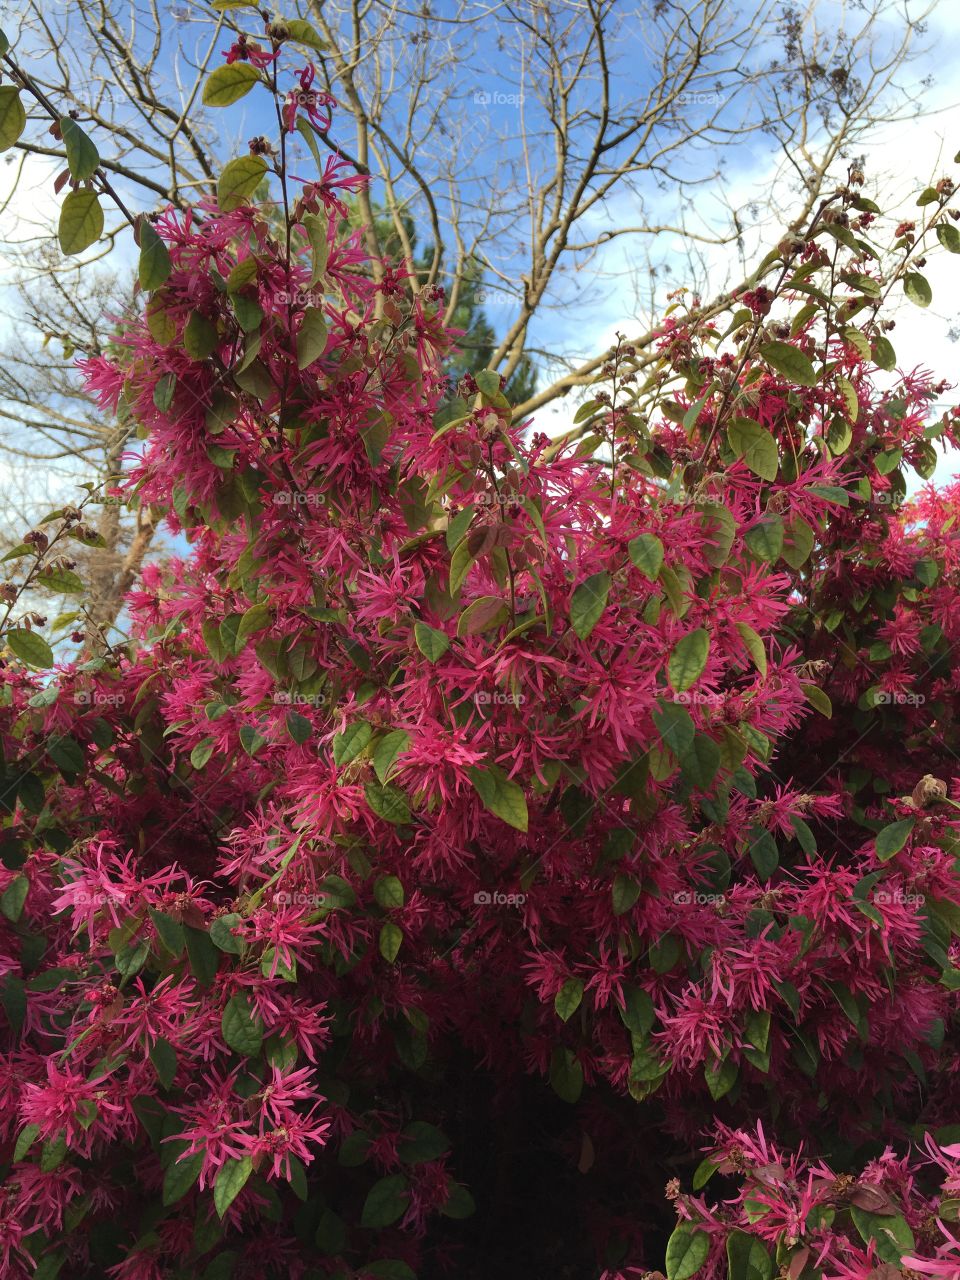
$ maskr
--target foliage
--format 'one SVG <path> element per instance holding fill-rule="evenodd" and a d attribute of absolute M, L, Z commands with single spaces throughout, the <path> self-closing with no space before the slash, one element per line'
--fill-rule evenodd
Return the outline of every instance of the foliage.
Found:
<path fill-rule="evenodd" d="M 364 272 L 360 235 L 340 227 L 361 178 L 334 155 L 295 194 L 280 151 L 260 139 L 220 177 L 221 201 L 139 223 L 146 305 L 106 356 L 83 362 L 89 387 L 147 438 L 127 499 L 164 508 L 191 554 L 145 570 L 128 601 L 134 640 L 54 671 L 36 613 L 22 604 L 85 529 L 81 510 L 55 513 L 15 551 L 23 581 L 4 586 L 2 927 L 4 1275 L 390 1277 L 550 1273 L 631 1277 L 662 1263 L 669 1278 L 957 1276 L 958 1135 L 952 1131 L 960 983 L 956 691 L 957 489 L 903 503 L 906 468 L 930 475 L 938 439 L 958 443 L 955 416 L 928 426 L 931 377 L 899 374 L 879 307 L 892 287 L 923 303 L 921 248 L 932 232 L 951 250 L 950 180 L 920 196 L 923 225 L 895 228 L 893 274 L 876 272 L 881 212 L 860 194 L 860 174 L 819 205 L 806 232 L 776 247 L 721 329 L 674 308 L 660 329 L 658 366 L 641 385 L 621 343 L 569 437 L 556 442 L 513 422 L 498 374 L 481 370 L 442 413 L 447 335 L 433 290 L 412 297 Z M 285 129 L 305 118 L 325 134 L 329 105 L 304 71 L 282 107 Z M 245 83 L 276 92 L 281 31 Z M 249 199 L 268 171 L 284 233 Z M 214 72 L 210 99 L 234 100 L 240 80 Z"/>

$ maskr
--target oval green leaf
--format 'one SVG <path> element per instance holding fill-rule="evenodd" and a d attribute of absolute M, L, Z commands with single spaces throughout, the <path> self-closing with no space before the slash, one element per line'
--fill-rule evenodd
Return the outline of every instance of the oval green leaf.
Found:
<path fill-rule="evenodd" d="M 682 637 L 671 653 L 668 664 L 668 680 L 671 688 L 678 693 L 686 692 L 698 680 L 706 665 L 709 656 L 710 642 L 709 634 L 704 628 L 700 628 Z"/>

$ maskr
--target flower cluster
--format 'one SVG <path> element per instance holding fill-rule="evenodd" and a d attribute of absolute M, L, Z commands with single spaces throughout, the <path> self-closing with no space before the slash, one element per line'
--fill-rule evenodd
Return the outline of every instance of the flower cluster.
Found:
<path fill-rule="evenodd" d="M 102 403 L 138 424 L 147 444 L 133 461 L 126 497 L 163 508 L 190 553 L 146 569 L 128 599 L 132 640 L 37 677 L 28 626 L 10 631 L 0 716 L 4 785 L 0 911 L 3 1275 L 180 1276 L 399 1277 L 470 1272 L 506 1215 L 520 1133 L 566 1189 L 582 1275 L 630 1276 L 652 1267 L 674 1203 L 681 1219 L 667 1249 L 667 1275 L 828 1277 L 957 1276 L 958 1147 L 947 1131 L 956 1084 L 960 904 L 955 646 L 960 638 L 960 489 L 930 490 L 903 506 L 905 466 L 929 475 L 934 441 L 960 439 L 954 415 L 929 425 L 934 379 L 917 370 L 883 392 L 872 374 L 889 363 L 888 339 L 835 317 L 867 277 L 842 271 L 826 312 L 810 301 L 825 221 L 810 227 L 794 272 L 743 300 L 729 337 L 695 310 L 671 317 L 655 345 L 658 375 L 638 391 L 635 347 L 618 346 L 576 430 L 554 442 L 514 420 L 497 374 L 482 370 L 449 397 L 443 363 L 453 348 L 431 293 L 403 295 L 394 271 L 372 274 L 341 217 L 358 175 L 331 158 L 321 179 L 284 204 L 288 236 L 250 199 L 160 216 L 154 225 L 167 260 L 141 315 L 83 369 Z M 324 131 L 329 123 L 310 71 L 287 102 Z M 477 1274 L 516 1274 L 539 1227 L 535 1211 L 507 1260 Z M 699 1195 L 709 1174 L 743 1184 L 719 1204 Z M 542 1210 L 552 1236 L 563 1216 L 551 1195 Z"/>

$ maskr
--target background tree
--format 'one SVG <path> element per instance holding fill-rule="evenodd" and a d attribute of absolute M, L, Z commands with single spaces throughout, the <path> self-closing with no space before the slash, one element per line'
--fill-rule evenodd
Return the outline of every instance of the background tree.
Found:
<path fill-rule="evenodd" d="M 872 0 L 856 10 L 857 25 L 838 28 L 832 7 L 813 0 L 803 9 L 760 0 L 735 8 L 719 0 L 680 4 L 655 0 L 628 11 L 614 0 L 539 0 L 483 6 L 463 0 L 438 13 L 429 6 L 309 1 L 298 9 L 319 31 L 327 47 L 307 50 L 318 64 L 321 86 L 338 100 L 338 149 L 372 177 L 354 203 L 374 274 L 385 260 L 405 262 L 412 291 L 439 284 L 445 288 L 444 321 L 465 331 L 450 379 L 483 366 L 502 371 L 518 419 L 591 382 L 609 354 L 584 347 L 575 327 L 555 321 L 603 293 L 614 241 L 620 276 L 633 264 L 640 280 L 631 335 L 640 368 L 652 361 L 653 322 L 678 244 L 687 251 L 686 281 L 703 289 L 703 316 L 719 313 L 735 280 L 732 268 L 749 225 L 776 217 L 787 229 L 801 227 L 850 155 L 877 124 L 917 111 L 920 86 L 910 64 L 925 27 L 903 0 Z M 11 166 L 16 187 L 24 175 L 63 185 L 66 150 L 51 121 L 68 111 L 97 142 L 101 174 L 133 214 L 213 194 L 224 147 L 271 126 L 271 114 L 259 105 L 224 139 L 222 114 L 203 102 L 202 79 L 244 31 L 266 50 L 269 41 L 254 5 L 192 0 L 81 0 L 54 10 L 42 0 L 26 0 L 2 66 L 7 77 L 28 57 L 36 93 Z M 2 345 L 4 412 L 19 427 L 1 440 L 26 496 L 45 491 L 53 466 L 101 483 L 122 458 L 124 429 L 91 412 L 65 361 L 53 372 L 31 356 L 53 332 L 69 350 L 85 350 L 89 318 L 63 309 L 58 273 L 73 270 L 56 256 L 14 244 L 16 199 L 6 205 L 18 332 Z M 784 176 L 750 212 L 724 206 L 724 176 L 748 144 Z M 104 566 L 134 569 L 149 545 L 153 523 L 146 515 L 135 528 L 105 528 Z M 712 281 L 699 251 L 720 244 L 731 246 L 729 279 Z M 126 246 L 123 220 L 111 205 L 97 255 Z M 105 569 L 100 619 L 108 621 L 122 594 Z M 294 154 L 306 155 L 306 138 L 293 134 Z M 100 283 L 85 287 L 94 308 Z"/>

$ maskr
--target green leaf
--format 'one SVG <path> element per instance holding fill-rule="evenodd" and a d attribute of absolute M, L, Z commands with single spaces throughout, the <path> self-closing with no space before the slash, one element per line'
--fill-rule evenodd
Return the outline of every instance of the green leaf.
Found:
<path fill-rule="evenodd" d="M 652 1027 L 656 1016 L 652 1000 L 648 993 L 641 989 L 633 987 L 625 987 L 623 991 L 624 1007 L 619 1010 L 621 1019 L 628 1030 L 641 1036 L 645 1035 Z"/>
<path fill-rule="evenodd" d="M 886 861 L 902 850 L 914 828 L 916 819 L 912 818 L 907 818 L 888 825 L 879 832 L 875 839 L 876 854 L 880 861 Z"/>
<path fill-rule="evenodd" d="M 716 503 L 697 504 L 701 515 L 700 529 L 703 537 L 703 553 L 708 563 L 713 567 L 718 568 L 725 564 L 737 534 L 737 523 L 729 509 Z"/>
<path fill-rule="evenodd" d="M 71 177 L 76 181 L 88 181 L 100 166 L 100 158 L 97 148 L 81 127 L 70 116 L 62 116 L 58 122 L 65 147 L 68 167 Z"/>
<path fill-rule="evenodd" d="M 476 383 L 479 391 L 488 398 L 494 398 L 500 394 L 500 376 L 496 371 L 489 369 L 482 369 L 475 374 Z"/>
<path fill-rule="evenodd" d="M 252 606 L 244 612 L 240 619 L 236 634 L 236 642 L 237 652 L 243 646 L 243 642 L 251 635 L 263 630 L 271 624 L 273 620 L 268 605 L 259 603 Z"/>
<path fill-rule="evenodd" d="M 887 371 L 892 371 L 896 365 L 896 355 L 894 347 L 887 338 L 880 336 L 873 339 L 872 350 L 872 356 L 878 368 Z"/>
<path fill-rule="evenodd" d="M 385 909 L 397 909 L 404 906 L 405 898 L 404 888 L 399 878 L 393 875 L 387 875 L 379 878 L 374 885 L 374 897 L 376 902 Z"/>
<path fill-rule="evenodd" d="M 118 971 L 124 978 L 133 976 L 143 968 L 149 954 L 149 945 L 145 940 L 137 943 L 130 941 L 120 946 L 115 955 L 115 964 Z"/>
<path fill-rule="evenodd" d="M 30 885 L 27 877 L 21 874 L 16 876 L 8 885 L 0 897 L 0 913 L 12 923 L 17 923 L 22 913 L 29 890 Z"/>
<path fill-rule="evenodd" d="M 749 549 L 757 558 L 772 564 L 779 558 L 783 548 L 785 531 L 783 521 L 779 515 L 765 515 L 761 520 L 750 528 L 744 536 L 744 540 Z"/>
<path fill-rule="evenodd" d="M 528 811 L 525 797 L 521 787 L 509 779 L 502 769 L 492 764 L 484 768 L 473 766 L 469 768 L 470 778 L 485 808 L 512 827 L 522 832 L 528 831 Z"/>
<path fill-rule="evenodd" d="M 326 1209 L 321 1216 L 315 1232 L 314 1243 L 321 1253 L 329 1256 L 342 1253 L 347 1244 L 347 1234 L 345 1222 L 334 1211 Z"/>
<path fill-rule="evenodd" d="M 719 1166 L 716 1162 L 708 1157 L 705 1157 L 699 1164 L 692 1177 L 692 1187 L 694 1191 L 700 1190 L 709 1181 L 713 1174 Z"/>
<path fill-rule="evenodd" d="M 339 767 L 349 764 L 362 752 L 371 740 L 373 732 L 371 725 L 366 720 L 358 720 L 349 725 L 333 738 L 333 757 L 335 764 Z"/>
<path fill-rule="evenodd" d="M 149 221 L 144 217 L 139 224 L 139 234 L 140 252 L 138 270 L 139 281 L 142 289 L 146 291 L 156 290 L 166 281 L 170 274 L 172 266 L 167 246 Z"/>
<path fill-rule="evenodd" d="M 832 704 L 828 695 L 818 686 L 804 682 L 801 686 L 807 699 L 816 710 L 826 718 L 832 718 Z"/>
<path fill-rule="evenodd" d="M 936 229 L 936 234 L 941 245 L 950 252 L 955 254 L 960 252 L 960 231 L 953 225 L 946 223 L 940 223 Z"/>
<path fill-rule="evenodd" d="M 184 350 L 195 360 L 205 360 L 216 348 L 219 340 L 216 325 L 199 311 L 193 310 L 184 328 L 183 335 Z M 230 397 L 222 396 L 214 401 L 221 414 Z M 208 417 L 208 430 L 210 419 L 216 417 L 213 403 Z"/>
<path fill-rule="evenodd" d="M 308 214 L 303 217 L 302 223 L 310 242 L 312 253 L 312 272 L 310 282 L 311 289 L 320 281 L 325 272 L 329 253 L 329 244 L 327 236 L 327 220 L 315 214 Z"/>
<path fill-rule="evenodd" d="M 213 618 L 205 618 L 200 626 L 204 642 L 210 655 L 218 665 L 222 664 L 230 654 L 230 648 L 226 642 L 220 627 Z"/>
<path fill-rule="evenodd" d="M 743 1231 L 735 1230 L 727 1238 L 726 1247 L 728 1263 L 727 1280 L 772 1280 L 776 1269 L 774 1262 L 763 1243 L 758 1239 Z"/>
<path fill-rule="evenodd" d="M 181 955 L 185 948 L 185 938 L 182 926 L 179 921 L 164 913 L 150 908 L 150 916 L 159 937 L 166 948 L 175 956 Z"/>
<path fill-rule="evenodd" d="M 812 856 L 817 850 L 816 839 L 807 823 L 797 815 L 793 815 L 790 820 L 799 844 L 805 853 Z"/>
<path fill-rule="evenodd" d="M 185 924 L 184 930 L 191 970 L 201 985 L 207 987 L 211 985 L 216 975 L 219 964 L 219 954 L 207 932 Z"/>
<path fill-rule="evenodd" d="M 581 1004 L 584 991 L 584 984 L 581 978 L 569 978 L 563 985 L 556 995 L 554 1001 L 555 1010 L 562 1021 L 567 1022 Z"/>
<path fill-rule="evenodd" d="M 165 414 L 169 411 L 172 405 L 177 383 L 176 375 L 172 372 L 166 372 L 158 379 L 153 392 L 153 402 L 158 411 Z"/>
<path fill-rule="evenodd" d="M 50 740 L 47 746 L 49 756 L 64 774 L 77 774 L 86 766 L 86 756 L 81 746 L 74 738 L 64 735 Z"/>
<path fill-rule="evenodd" d="M 318 32 L 308 21 L 301 19 L 292 19 L 286 18 L 283 24 L 286 28 L 290 38 L 303 45 L 321 52 L 330 49 L 329 44 L 321 38 Z"/>
<path fill-rule="evenodd" d="M 7 974 L 0 982 L 0 1001 L 2 1005 L 14 1037 L 19 1037 L 26 1014 L 26 993 L 23 981 L 11 974 Z"/>
<path fill-rule="evenodd" d="M 0 152 L 7 150 L 15 144 L 21 135 L 26 125 L 26 115 L 17 86 L 8 84 L 0 86 Z"/>
<path fill-rule="evenodd" d="M 742 458 L 752 472 L 761 478 L 770 481 L 775 480 L 779 470 L 779 455 L 776 441 L 772 434 L 758 423 L 746 418 L 739 417 L 732 420 L 727 431 L 727 436 L 731 449 Z"/>
<path fill-rule="evenodd" d="M 304 311 L 302 321 L 296 338 L 298 368 L 302 370 L 310 365 L 322 355 L 326 346 L 328 335 L 328 327 L 321 308 L 308 307 Z"/>
<path fill-rule="evenodd" d="M 691 748 L 696 732 L 695 725 L 685 707 L 675 702 L 665 702 L 653 714 L 653 722 L 665 746 L 679 758 Z"/>
<path fill-rule="evenodd" d="M 403 941 L 403 932 L 393 921 L 387 921 L 382 927 L 379 934 L 378 946 L 381 955 L 390 965 L 395 961 Z"/>
<path fill-rule="evenodd" d="M 368 805 L 379 817 L 394 825 L 404 825 L 410 821 L 409 801 L 403 791 L 390 784 L 384 785 L 368 782 L 365 786 L 365 794 Z"/>
<path fill-rule="evenodd" d="M 266 738 L 259 733 L 255 726 L 248 724 L 242 724 L 239 730 L 238 735 L 242 748 L 252 758 L 266 742 Z"/>
<path fill-rule="evenodd" d="M 641 886 L 640 882 L 633 877 L 620 872 L 614 878 L 611 889 L 613 913 L 618 916 L 625 914 L 636 902 L 640 896 Z"/>
<path fill-rule="evenodd" d="M 782 557 L 791 568 L 798 569 L 804 564 L 811 554 L 814 544 L 814 534 L 809 524 L 801 517 L 795 514 L 789 518 L 785 528 L 785 533 L 783 545 L 781 552 Z"/>
<path fill-rule="evenodd" d="M 13 548 L 0 558 L 0 564 L 27 556 L 37 557 L 37 553 L 36 548 L 28 544 L 20 543 Z"/>
<path fill-rule="evenodd" d="M 7 632 L 3 638 L 5 642 L 16 656 L 28 665 L 37 668 L 46 668 L 53 665 L 54 655 L 48 643 L 36 632 L 22 627 Z"/>
<path fill-rule="evenodd" d="M 42 1144 L 40 1163 L 40 1172 L 51 1172 L 60 1166 L 66 1158 L 67 1148 L 64 1134 L 60 1133 L 58 1137 L 46 1141 Z"/>
<path fill-rule="evenodd" d="M 719 745 L 707 734 L 697 733 L 688 751 L 684 752 L 680 758 L 681 768 L 685 777 L 695 786 L 704 791 L 710 787 L 720 766 L 722 758 Z"/>
<path fill-rule="evenodd" d="M 197 1152 L 170 1164 L 165 1171 L 163 1183 L 162 1202 L 164 1206 L 170 1206 L 182 1198 L 198 1180 L 203 1164 L 204 1157 L 203 1152 Z"/>
<path fill-rule="evenodd" d="M 791 381 L 803 386 L 814 387 L 817 382 L 817 373 L 810 359 L 791 344 L 779 341 L 774 341 L 761 345 L 759 355 L 778 372 Z"/>
<path fill-rule="evenodd" d="M 926 586 L 932 586 L 936 581 L 939 575 L 939 569 L 935 561 L 928 558 L 924 558 L 917 561 L 914 566 L 914 574 L 917 579 Z"/>
<path fill-rule="evenodd" d="M 653 534 L 641 534 L 627 543 L 627 550 L 632 562 L 651 582 L 656 580 L 664 561 L 664 550 L 661 540 Z"/>
<path fill-rule="evenodd" d="M 690 689 L 703 673 L 709 656 L 710 644 L 709 634 L 704 628 L 700 628 L 682 637 L 671 653 L 668 664 L 668 680 L 671 688 L 678 693 L 683 693 Z"/>
<path fill-rule="evenodd" d="M 932 300 L 932 290 L 926 278 L 919 273 L 909 272 L 903 277 L 904 292 L 908 299 L 919 307 L 924 308 L 929 306 Z"/>
<path fill-rule="evenodd" d="M 465 537 L 476 511 L 476 507 L 472 504 L 468 504 L 455 516 L 448 523 L 445 538 L 448 551 L 453 552 Z"/>
<path fill-rule="evenodd" d="M 40 1132 L 40 1126 L 36 1124 L 27 1124 L 20 1132 L 17 1138 L 13 1154 L 13 1163 L 18 1163 L 23 1160 Z"/>
<path fill-rule="evenodd" d="M 36 581 L 36 585 L 50 591 L 61 594 L 82 594 L 85 589 L 82 579 L 73 571 L 62 568 L 46 570 Z"/>
<path fill-rule="evenodd" d="M 467 538 L 463 538 L 456 546 L 451 556 L 449 572 L 449 592 L 451 596 L 456 596 L 460 590 L 476 558 L 470 551 Z"/>
<path fill-rule="evenodd" d="M 475 1212 L 476 1206 L 472 1196 L 466 1188 L 459 1184 L 448 1182 L 449 1194 L 447 1199 L 440 1211 L 443 1216 L 456 1220 L 469 1218 Z"/>
<path fill-rule="evenodd" d="M 572 628 L 581 640 L 587 640 L 606 608 L 611 584 L 611 578 L 609 572 L 603 571 L 592 575 L 579 584 L 573 594 L 570 607 L 570 620 Z"/>
<path fill-rule="evenodd" d="M 408 1180 L 402 1175 L 396 1174 L 380 1179 L 370 1190 L 366 1198 L 361 1215 L 361 1226 L 370 1229 L 377 1229 L 390 1226 L 400 1218 L 406 1210 L 409 1199 Z"/>
<path fill-rule="evenodd" d="M 438 1159 L 450 1150 L 450 1141 L 439 1128 L 426 1122 L 414 1121 L 407 1125 L 402 1131 L 397 1149 L 397 1156 L 402 1163 L 413 1165 Z"/>
<path fill-rule="evenodd" d="M 177 1057 L 175 1049 L 165 1038 L 159 1037 L 151 1047 L 149 1055 L 163 1089 L 169 1089 L 172 1085 L 176 1076 L 177 1064 Z"/>
<path fill-rule="evenodd" d="M 828 485 L 809 485 L 808 492 L 816 495 L 839 505 L 844 508 L 849 508 L 850 500 L 848 492 L 843 487 Z"/>
<path fill-rule="evenodd" d="M 684 1221 L 676 1227 L 666 1246 L 665 1264 L 668 1280 L 689 1280 L 703 1265 L 709 1253 L 710 1239 L 707 1233 Z"/>
<path fill-rule="evenodd" d="M 854 1205 L 850 1209 L 852 1219 L 863 1241 L 868 1244 L 873 1240 L 878 1258 L 886 1263 L 899 1266 L 903 1254 L 912 1252 L 916 1248 L 914 1235 L 902 1214 L 883 1214 L 873 1213 Z"/>
<path fill-rule="evenodd" d="M 245 156 L 230 161 L 225 167 L 218 180 L 217 197 L 220 208 L 225 213 L 232 212 L 246 205 L 257 189 L 267 170 L 266 162 L 260 156 Z"/>
<path fill-rule="evenodd" d="M 233 996 L 224 1008 L 221 1021 L 221 1027 L 223 1038 L 227 1045 L 245 1057 L 256 1057 L 260 1051 L 263 1039 L 263 1024 L 245 997 L 239 994 Z"/>
<path fill-rule="evenodd" d="M 224 1162 L 217 1176 L 214 1188 L 214 1202 L 218 1216 L 222 1219 L 227 1210 L 245 1185 L 252 1171 L 252 1162 L 250 1157 L 245 1156 L 239 1159 L 231 1159 Z"/>
<path fill-rule="evenodd" d="M 753 826 L 748 833 L 749 845 L 749 855 L 761 882 L 766 882 L 776 870 L 779 864 L 779 854 L 776 842 L 770 832 Z"/>
<path fill-rule="evenodd" d="M 552 1088 L 562 1100 L 572 1104 L 577 1102 L 582 1092 L 584 1080 L 583 1069 L 573 1052 L 569 1048 L 557 1047 L 552 1052 L 549 1076 Z"/>
<path fill-rule="evenodd" d="M 313 727 L 309 719 L 295 711 L 288 711 L 285 720 L 286 726 L 292 740 L 299 745 L 303 745 L 312 735 Z"/>
<path fill-rule="evenodd" d="M 104 228 L 104 216 L 97 192 L 89 189 L 78 189 L 69 191 L 64 200 L 59 219 L 58 236 L 61 249 L 66 256 L 80 253 L 97 241 Z"/>
<path fill-rule="evenodd" d="M 417 621 L 414 626 L 414 635 L 416 643 L 421 653 L 426 657 L 429 662 L 434 663 L 449 649 L 450 641 L 446 634 L 429 626 L 423 622 Z"/>
<path fill-rule="evenodd" d="M 226 107 L 244 97 L 256 83 L 264 81 L 255 66 L 248 62 L 238 61 L 217 67 L 208 77 L 204 85 L 202 100 L 204 105 L 216 107 Z"/>
<path fill-rule="evenodd" d="M 190 754 L 190 762 L 192 767 L 198 770 L 202 769 L 212 756 L 216 743 L 216 739 L 209 737 L 204 739 L 199 743 L 195 745 Z"/>
<path fill-rule="evenodd" d="M 759 635 L 747 623 L 737 623 L 736 626 L 739 634 L 754 664 L 761 676 L 767 676 L 767 659 L 763 643 Z"/>
<path fill-rule="evenodd" d="M 457 636 L 473 635 L 500 628 L 509 618 L 509 607 L 503 599 L 493 596 L 483 596 L 473 601 L 459 617 L 457 627 Z"/>
<path fill-rule="evenodd" d="M 213 919 L 210 925 L 209 936 L 214 946 L 221 951 L 237 955 L 242 954 L 243 945 L 240 939 L 231 930 L 241 923 L 242 917 L 237 913 L 228 913 Z"/>

